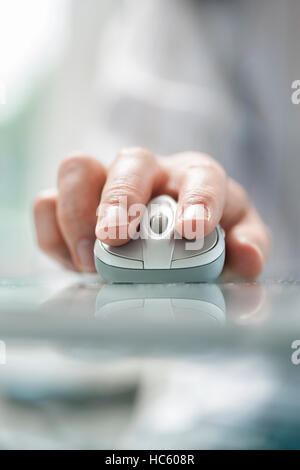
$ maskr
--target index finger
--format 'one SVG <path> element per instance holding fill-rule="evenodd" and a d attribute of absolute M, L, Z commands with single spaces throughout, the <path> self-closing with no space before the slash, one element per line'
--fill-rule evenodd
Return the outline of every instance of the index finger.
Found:
<path fill-rule="evenodd" d="M 110 245 L 121 245 L 129 241 L 131 234 L 129 231 L 129 224 L 137 229 L 142 212 L 133 220 L 127 211 L 135 204 L 145 206 L 150 198 L 154 187 L 159 177 L 159 168 L 156 159 L 149 151 L 139 148 L 130 148 L 119 153 L 109 171 L 106 183 L 103 189 L 100 204 L 98 210 L 98 220 L 96 230 L 96 235 L 98 239 Z"/>

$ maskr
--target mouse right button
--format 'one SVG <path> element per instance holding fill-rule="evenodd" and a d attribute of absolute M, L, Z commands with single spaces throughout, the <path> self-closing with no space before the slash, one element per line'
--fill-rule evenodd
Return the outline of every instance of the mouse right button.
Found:
<path fill-rule="evenodd" d="M 216 245 L 218 238 L 217 230 L 216 229 L 205 237 L 203 245 L 201 249 L 191 250 L 192 249 L 187 250 L 185 246 L 187 242 L 191 244 L 192 242 L 185 239 L 176 239 L 175 244 L 173 255 L 173 261 L 181 259 L 193 257 L 206 252 L 212 249 Z"/>

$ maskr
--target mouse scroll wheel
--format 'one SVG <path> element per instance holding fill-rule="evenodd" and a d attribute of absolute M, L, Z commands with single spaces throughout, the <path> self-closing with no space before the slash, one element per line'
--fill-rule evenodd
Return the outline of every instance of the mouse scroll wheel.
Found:
<path fill-rule="evenodd" d="M 150 222 L 150 226 L 152 231 L 157 234 L 162 234 L 167 229 L 168 223 L 168 219 L 167 215 L 161 212 L 159 212 L 151 217 Z"/>

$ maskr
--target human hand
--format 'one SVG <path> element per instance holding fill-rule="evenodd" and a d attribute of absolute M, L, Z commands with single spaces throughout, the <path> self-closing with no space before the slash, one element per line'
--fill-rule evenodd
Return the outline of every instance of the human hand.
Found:
<path fill-rule="evenodd" d="M 270 247 L 270 236 L 269 231 L 248 198 L 245 190 L 236 182 L 227 176 L 223 168 L 210 156 L 196 152 L 185 152 L 166 157 L 153 156 L 149 151 L 139 148 L 130 148 L 120 152 L 108 170 L 98 160 L 85 156 L 70 156 L 63 161 L 58 172 L 58 190 L 42 192 L 37 198 L 34 205 L 34 215 L 38 244 L 43 251 L 60 262 L 67 268 L 85 272 L 95 272 L 93 252 L 95 236 L 111 245 L 120 245 L 129 241 L 130 235 L 120 237 L 118 229 L 114 239 L 103 239 L 104 230 L 115 222 L 115 218 L 120 199 L 126 198 L 128 207 L 134 204 L 146 204 L 154 195 L 167 194 L 178 200 L 178 206 L 175 225 L 177 231 L 189 238 L 185 224 L 194 220 L 195 215 L 194 206 L 200 204 L 204 205 L 204 235 L 210 233 L 219 222 L 226 232 L 226 265 L 238 275 L 247 278 L 254 278 L 260 274 L 264 266 Z M 128 219 L 123 228 L 127 229 L 132 220 Z M 101 210 L 97 219 L 96 213 L 99 206 Z"/>

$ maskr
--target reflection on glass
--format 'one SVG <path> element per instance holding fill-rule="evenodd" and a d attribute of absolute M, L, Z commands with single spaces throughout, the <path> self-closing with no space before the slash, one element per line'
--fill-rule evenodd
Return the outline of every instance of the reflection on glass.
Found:
<path fill-rule="evenodd" d="M 96 306 L 96 317 L 109 321 L 121 322 L 128 321 L 135 324 L 138 322 L 151 322 L 161 323 L 177 321 L 191 323 L 191 322 L 200 323 L 206 326 L 222 325 L 225 321 L 225 303 L 223 295 L 220 288 L 215 284 L 188 284 L 154 285 L 114 284 L 116 285 L 105 285 L 100 291 L 97 297 Z"/>

